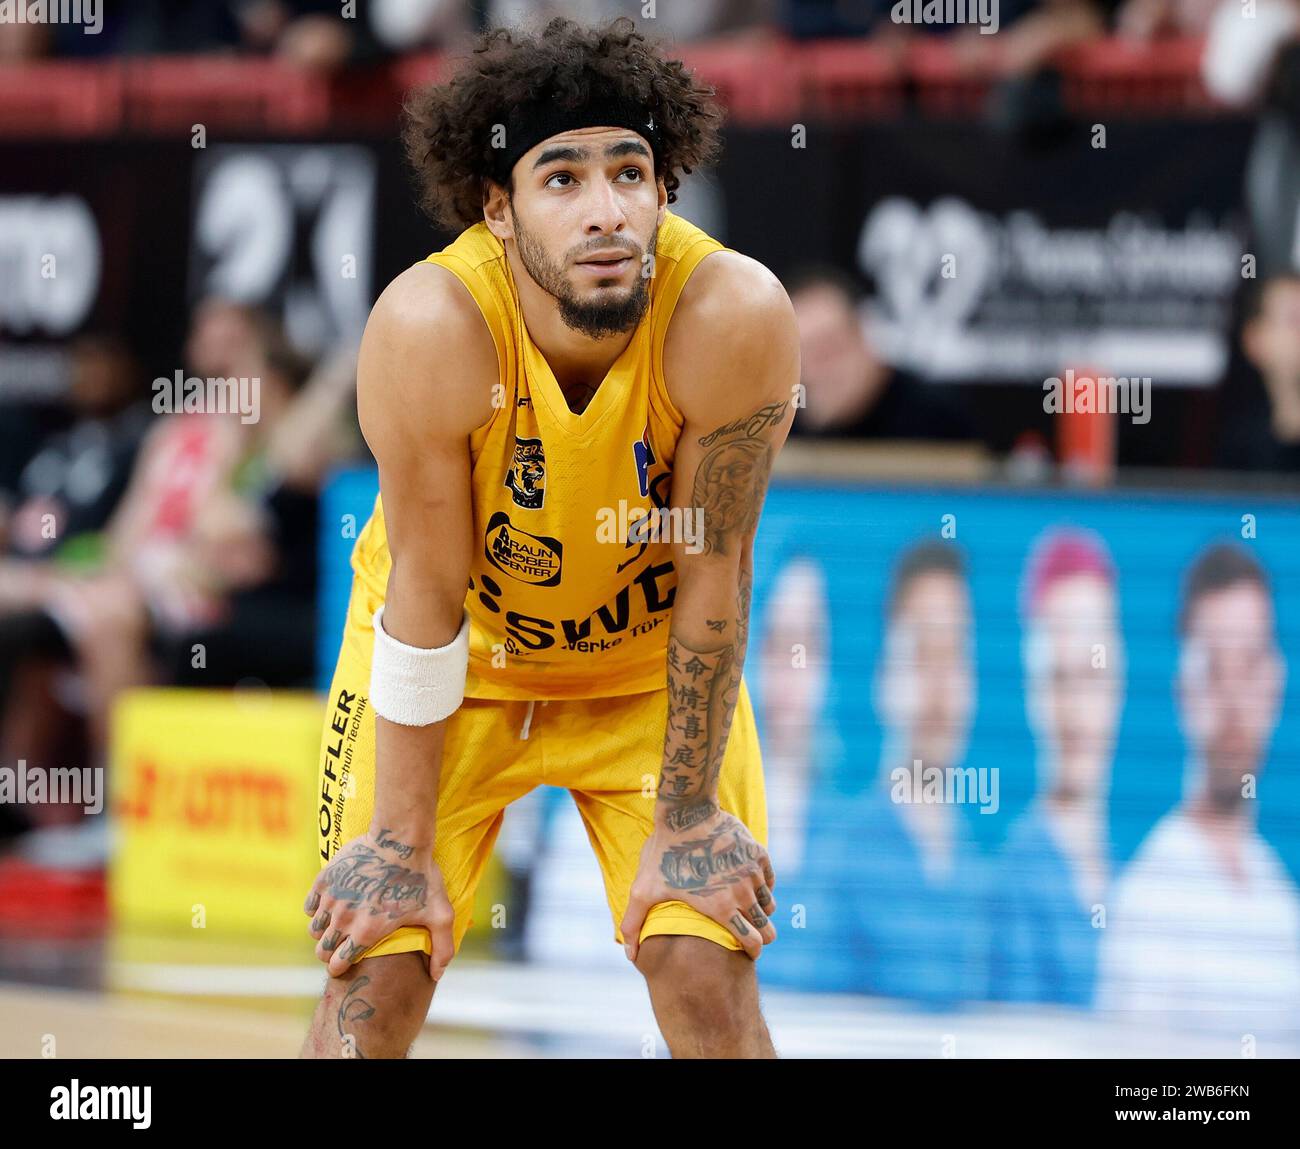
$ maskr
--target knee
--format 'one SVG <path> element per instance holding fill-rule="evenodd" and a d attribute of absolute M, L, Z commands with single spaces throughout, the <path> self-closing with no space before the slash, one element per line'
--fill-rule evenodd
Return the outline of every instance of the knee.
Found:
<path fill-rule="evenodd" d="M 340 976 L 328 978 L 302 1056 L 351 1059 L 402 1058 L 407 1055 L 425 1020 L 436 985 L 428 975 L 426 956 L 421 952 L 405 952 L 365 959 Z"/>
<path fill-rule="evenodd" d="M 722 1030 L 748 1016 L 753 990 L 753 962 L 743 951 L 731 950 L 705 938 L 687 935 L 653 935 L 641 943 L 635 963 L 645 978 L 656 1009 L 669 1009 L 713 1030 Z"/>

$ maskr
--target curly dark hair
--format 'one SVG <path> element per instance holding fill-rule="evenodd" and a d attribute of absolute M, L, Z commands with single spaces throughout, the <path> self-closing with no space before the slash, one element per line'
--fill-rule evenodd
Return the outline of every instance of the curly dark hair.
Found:
<path fill-rule="evenodd" d="M 656 177 L 663 177 L 669 203 L 676 202 L 677 170 L 687 173 L 715 159 L 721 148 L 720 132 L 723 116 L 712 87 L 700 86 L 681 61 L 664 58 L 660 45 L 643 36 L 629 17 L 619 17 L 603 25 L 590 27 L 556 16 L 537 35 L 503 27 L 484 32 L 451 80 L 413 93 L 404 105 L 402 137 L 407 157 L 419 178 L 421 207 L 441 226 L 454 233 L 483 220 L 484 181 L 492 178 L 494 126 L 505 122 L 510 109 L 547 91 L 575 101 L 585 98 L 594 83 L 615 97 L 651 105 L 661 133 L 656 158 Z M 513 194 L 513 178 L 505 191 Z"/>

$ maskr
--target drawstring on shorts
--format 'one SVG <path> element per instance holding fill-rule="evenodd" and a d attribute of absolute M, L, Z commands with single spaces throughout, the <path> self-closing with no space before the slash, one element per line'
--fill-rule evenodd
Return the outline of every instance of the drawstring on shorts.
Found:
<path fill-rule="evenodd" d="M 520 740 L 526 740 L 528 737 L 534 710 L 535 700 L 529 700 L 527 709 L 523 724 L 522 724 L 519 736 Z M 543 700 L 544 705 L 550 700 Z"/>

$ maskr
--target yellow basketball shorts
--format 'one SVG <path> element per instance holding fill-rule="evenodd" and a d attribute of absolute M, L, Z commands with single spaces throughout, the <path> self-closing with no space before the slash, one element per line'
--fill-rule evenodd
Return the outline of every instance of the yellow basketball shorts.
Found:
<path fill-rule="evenodd" d="M 455 913 L 454 942 L 457 952 L 471 923 L 475 893 L 500 830 L 505 807 L 543 783 L 568 789 L 574 798 L 602 872 L 615 941 L 622 945 L 621 923 L 644 844 L 652 829 L 668 708 L 666 688 L 654 691 L 604 698 L 541 701 L 527 702 L 467 698 L 446 721 L 434 855 Z M 320 754 L 317 826 L 319 863 L 323 868 L 341 847 L 369 830 L 373 810 L 375 771 L 375 721 L 368 699 L 373 640 L 372 617 L 382 599 L 355 575 L 341 649 L 327 703 Z M 767 814 L 759 744 L 748 688 L 742 680 L 719 781 L 720 806 L 743 821 L 758 842 L 767 845 Z M 734 951 L 742 948 L 732 932 L 686 903 L 673 900 L 654 905 L 642 926 L 641 939 L 659 934 L 700 936 Z M 364 957 L 432 948 L 427 929 L 400 927 L 368 949 Z"/>

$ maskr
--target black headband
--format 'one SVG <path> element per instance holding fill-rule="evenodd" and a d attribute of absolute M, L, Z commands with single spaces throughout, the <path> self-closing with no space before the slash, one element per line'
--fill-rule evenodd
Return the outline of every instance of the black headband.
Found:
<path fill-rule="evenodd" d="M 491 175 L 496 183 L 505 186 L 516 163 L 520 157 L 547 138 L 560 133 L 580 128 L 599 126 L 627 128 L 642 135 L 648 141 L 657 166 L 661 143 L 660 128 L 652 108 L 647 105 L 621 97 L 602 98 L 592 93 L 577 102 L 562 101 L 553 93 L 549 98 L 538 97 L 510 108 L 505 125 L 505 147 L 494 148 Z"/>

